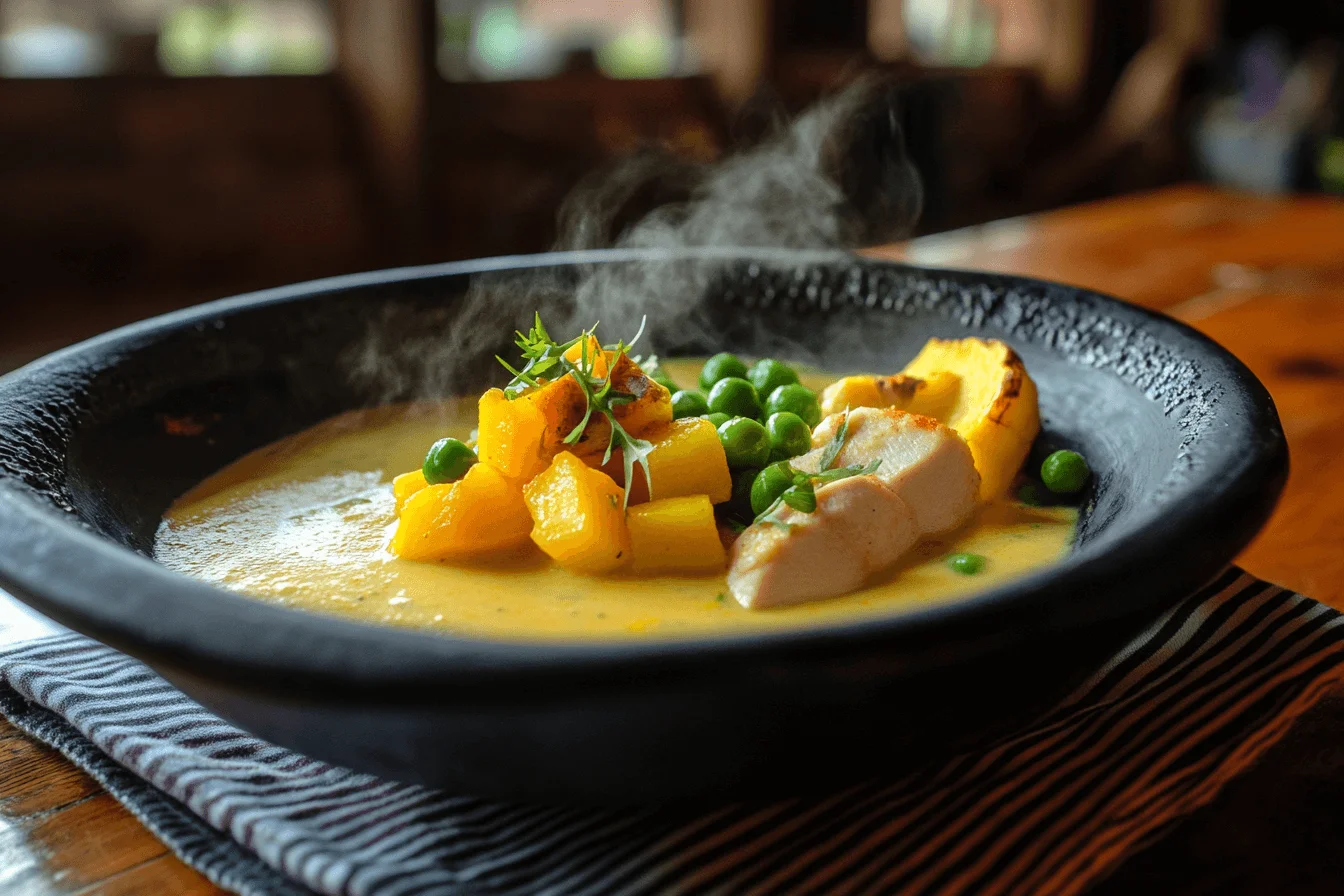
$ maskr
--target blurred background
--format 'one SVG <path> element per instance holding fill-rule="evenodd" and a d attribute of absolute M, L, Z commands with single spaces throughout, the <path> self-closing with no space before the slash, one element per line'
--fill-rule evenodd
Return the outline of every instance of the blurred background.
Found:
<path fill-rule="evenodd" d="M 1344 192 L 1344 3 L 1336 0 L 399 0 L 0 0 L 0 371 L 111 326 L 198 301 L 301 279 L 387 266 L 544 249 L 555 240 L 558 204 L 583 175 L 641 147 L 656 146 L 692 161 L 711 160 L 860 74 L 877 71 L 901 85 L 904 132 L 925 187 L 921 234 L 1186 180 L 1205 180 L 1262 192 Z"/>

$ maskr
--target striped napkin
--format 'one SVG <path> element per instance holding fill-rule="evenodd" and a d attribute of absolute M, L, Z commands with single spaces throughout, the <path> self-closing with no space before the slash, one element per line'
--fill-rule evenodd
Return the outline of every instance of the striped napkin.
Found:
<path fill-rule="evenodd" d="M 500 804 L 385 781 L 322 763 L 255 739 L 205 711 L 141 664 L 81 636 L 65 634 L 23 644 L 0 654 L 0 709 L 18 726 L 53 745 L 93 775 L 187 862 L 224 888 L 245 894 L 553 893 L 557 894 L 895 892 L 1070 894 L 1083 891 L 1178 818 L 1205 803 L 1285 732 L 1294 719 L 1344 678 L 1344 622 L 1335 610 L 1232 569 L 1177 607 L 1124 649 L 1063 704 L 1027 728 L 986 748 L 822 798 L 730 806 L 695 814 L 662 809 L 602 811 Z"/>

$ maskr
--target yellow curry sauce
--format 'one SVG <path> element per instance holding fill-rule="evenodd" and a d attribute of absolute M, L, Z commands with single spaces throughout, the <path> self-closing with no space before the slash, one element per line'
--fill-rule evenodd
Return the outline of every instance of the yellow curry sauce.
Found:
<path fill-rule="evenodd" d="M 1021 576 L 1061 558 L 1072 541 L 1077 514 L 1069 508 L 1033 508 L 1003 500 L 983 507 L 969 526 L 942 541 L 923 543 L 907 560 L 862 591 L 836 599 L 765 611 L 745 611 L 728 594 L 724 574 L 694 578 L 583 577 L 561 570 L 537 550 L 525 550 L 478 567 L 412 562 L 392 557 L 385 549 L 396 519 L 390 484 L 393 476 L 419 466 L 429 445 L 446 435 L 465 439 L 475 424 L 475 398 L 350 412 L 248 455 L 203 482 L 168 509 L 156 539 L 155 556 L 165 566 L 216 585 L 276 603 L 373 622 L 435 629 L 497 639 L 619 639 L 684 636 L 797 627 L 888 613 L 955 599 Z M 949 570 L 942 558 L 957 550 L 986 556 L 985 571 L 969 577 Z M 670 374 L 680 382 L 694 382 L 696 367 L 669 363 Z"/>

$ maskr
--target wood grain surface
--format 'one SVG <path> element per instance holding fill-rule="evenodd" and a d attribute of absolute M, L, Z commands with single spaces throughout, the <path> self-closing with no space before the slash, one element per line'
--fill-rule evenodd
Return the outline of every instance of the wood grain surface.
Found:
<path fill-rule="evenodd" d="M 1344 320 L 1344 202 L 1320 198 L 1267 198 L 1185 186 L 937 235 L 874 253 L 931 265 L 1021 273 L 1082 285 L 1163 310 L 1197 327 L 1233 351 L 1267 384 L 1277 403 L 1291 448 L 1292 468 L 1287 491 L 1269 526 L 1240 560 L 1251 571 L 1344 609 Z M 1128 862 L 1097 890 L 1109 893 L 1337 893 L 1344 865 L 1344 698 L 1317 708 L 1257 766 L 1205 808 Z M 17 896 L 60 894 L 201 894 L 221 892 L 176 859 L 92 780 L 55 753 L 0 721 L 0 892 Z"/>

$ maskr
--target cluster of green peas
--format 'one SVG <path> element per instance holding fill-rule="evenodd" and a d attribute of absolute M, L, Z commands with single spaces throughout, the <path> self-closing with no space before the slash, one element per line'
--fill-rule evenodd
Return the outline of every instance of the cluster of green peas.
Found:
<path fill-rule="evenodd" d="M 734 477 L 733 509 L 746 519 L 768 507 L 791 482 L 781 464 L 812 449 L 811 431 L 821 421 L 821 409 L 815 392 L 800 383 L 796 370 L 776 359 L 761 359 L 749 367 L 738 356 L 727 352 L 714 355 L 704 364 L 699 379 L 700 390 L 679 389 L 671 396 L 674 418 L 706 417 L 714 424 Z"/>

